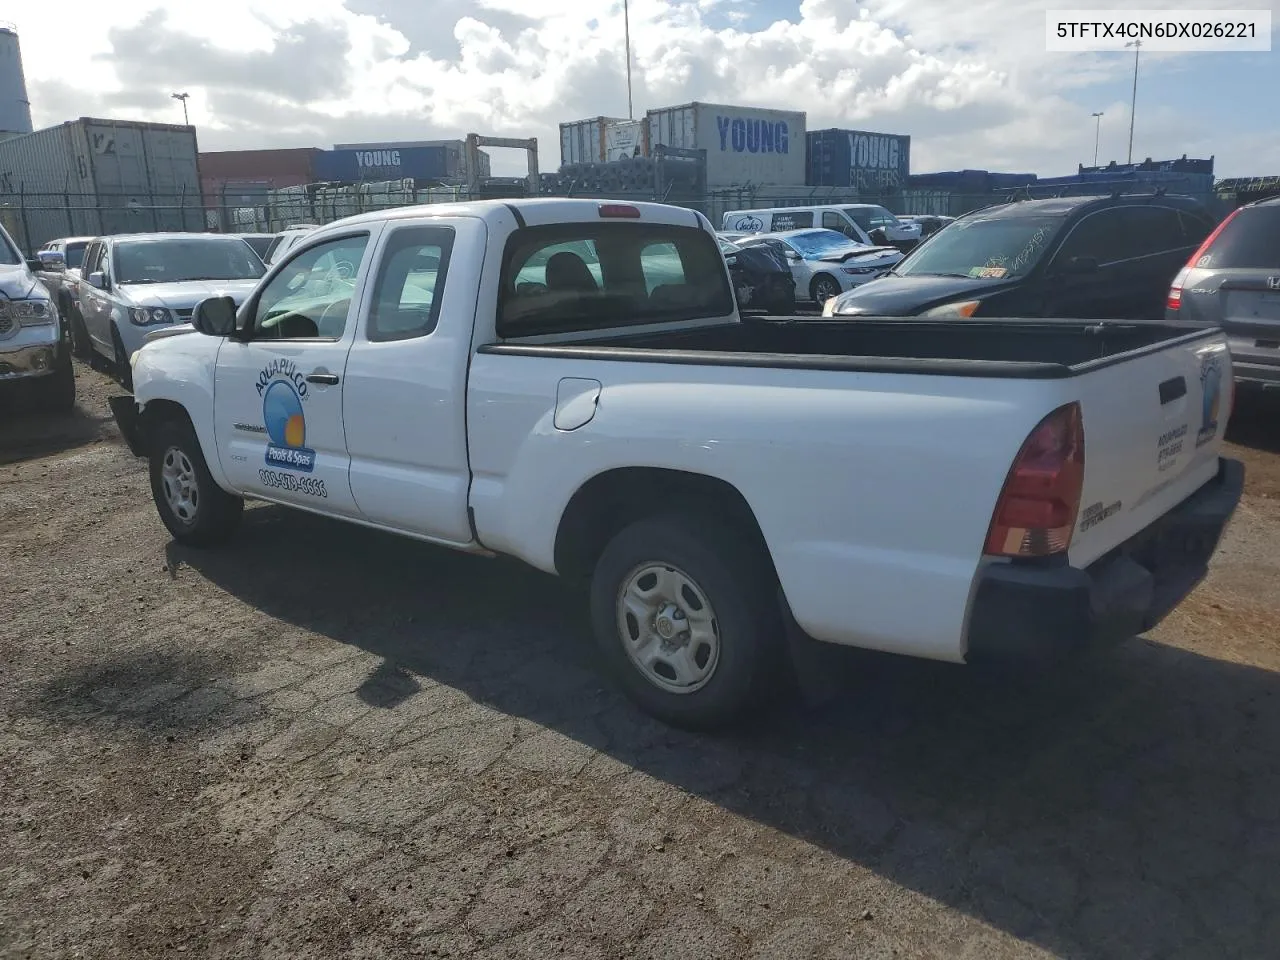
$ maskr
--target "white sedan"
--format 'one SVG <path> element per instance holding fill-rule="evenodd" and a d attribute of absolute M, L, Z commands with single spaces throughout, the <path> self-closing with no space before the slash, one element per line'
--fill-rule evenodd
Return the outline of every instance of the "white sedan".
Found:
<path fill-rule="evenodd" d="M 837 231 L 822 229 L 804 229 L 752 235 L 736 241 L 742 246 L 765 244 L 777 250 L 790 264 L 796 287 L 797 297 L 808 297 L 821 306 L 828 300 L 878 277 L 892 269 L 904 256 L 896 247 L 864 245 L 853 241 Z"/>

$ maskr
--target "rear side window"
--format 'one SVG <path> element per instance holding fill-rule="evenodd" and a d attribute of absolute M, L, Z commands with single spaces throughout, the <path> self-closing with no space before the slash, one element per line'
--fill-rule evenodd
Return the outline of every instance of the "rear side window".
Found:
<path fill-rule="evenodd" d="M 807 228 L 814 226 L 814 214 L 811 210 L 801 212 L 782 212 L 773 214 L 770 230 L 774 232 L 780 232 L 795 229 Z"/>
<path fill-rule="evenodd" d="M 1212 269 L 1280 269 L 1280 206 L 1265 206 L 1243 209 L 1231 219 L 1197 263 L 1198 267 Z"/>
<path fill-rule="evenodd" d="M 447 227 L 408 227 L 396 230 L 391 236 L 383 253 L 374 289 L 367 333 L 369 340 L 377 342 L 415 338 L 431 333 L 437 325 L 455 230 Z"/>
<path fill-rule="evenodd" d="M 584 331 L 630 325 L 724 316 L 733 313 L 734 304 L 722 255 L 714 237 L 698 228 L 628 223 L 577 223 L 524 228 L 513 234 L 505 250 L 496 330 L 502 338 L 542 333 Z"/>
<path fill-rule="evenodd" d="M 76 269 L 80 267 L 82 263 L 83 257 L 87 244 L 82 242 L 67 243 L 64 253 L 65 264 L 68 269 Z"/>

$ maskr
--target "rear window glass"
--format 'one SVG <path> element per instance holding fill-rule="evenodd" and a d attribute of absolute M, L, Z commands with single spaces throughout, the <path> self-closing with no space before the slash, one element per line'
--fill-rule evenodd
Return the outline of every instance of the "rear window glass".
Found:
<path fill-rule="evenodd" d="M 1196 265 L 1203 268 L 1216 269 L 1263 269 L 1270 270 L 1280 268 L 1280 206 L 1268 206 L 1241 210 L 1225 227 Z"/>
<path fill-rule="evenodd" d="M 711 235 L 696 228 L 628 223 L 579 223 L 526 228 L 516 232 L 508 242 L 504 260 L 497 326 L 498 335 L 507 337 L 556 332 L 583 331 L 629 325 L 725 316 L 733 312 L 734 304 L 719 246 Z"/>

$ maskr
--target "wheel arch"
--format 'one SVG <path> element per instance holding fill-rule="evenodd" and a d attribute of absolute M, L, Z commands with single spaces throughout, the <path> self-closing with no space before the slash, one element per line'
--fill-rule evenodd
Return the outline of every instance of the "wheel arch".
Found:
<path fill-rule="evenodd" d="M 589 578 L 597 560 L 612 537 L 629 524 L 648 516 L 685 509 L 705 510 L 734 522 L 762 552 L 773 570 L 772 557 L 756 516 L 743 494 L 731 483 L 710 475 L 668 468 L 646 467 L 624 467 L 609 470 L 591 477 L 577 489 L 562 512 L 555 537 L 554 562 L 557 573 L 569 581 L 582 582 Z"/>

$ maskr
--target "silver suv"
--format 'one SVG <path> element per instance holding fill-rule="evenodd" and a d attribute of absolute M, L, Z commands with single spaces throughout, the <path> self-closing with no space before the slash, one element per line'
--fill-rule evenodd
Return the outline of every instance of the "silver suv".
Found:
<path fill-rule="evenodd" d="M 148 334 L 165 327 L 189 322 L 195 304 L 208 297 L 230 296 L 238 306 L 253 289 L 266 270 L 260 258 L 244 240 L 228 235 L 185 233 L 158 233 L 101 237 L 91 243 L 85 254 L 76 297 L 92 351 L 112 362 L 126 387 L 131 387 L 130 357 L 141 347 Z"/>
<path fill-rule="evenodd" d="M 1240 207 L 1227 217 L 1209 236 L 1174 279 L 1167 299 L 1166 318 L 1174 322 L 1220 325 L 1227 333 L 1236 380 L 1242 384 L 1280 389 L 1280 196 Z"/>
<path fill-rule="evenodd" d="M 68 338 L 56 305 L 45 285 L 35 274 L 45 265 L 38 259 L 25 260 L 7 232 L 0 226 L 0 387 L 24 389 L 39 409 L 61 412 L 71 410 L 75 401 L 75 381 Z M 50 255 L 50 264 L 61 258 Z"/>

